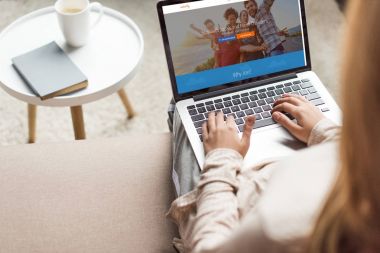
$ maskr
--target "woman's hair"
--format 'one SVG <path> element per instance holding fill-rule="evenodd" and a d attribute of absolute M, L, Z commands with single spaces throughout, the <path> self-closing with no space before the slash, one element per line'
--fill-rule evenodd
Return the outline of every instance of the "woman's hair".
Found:
<path fill-rule="evenodd" d="M 210 23 L 214 25 L 214 22 L 210 19 L 206 19 L 204 22 L 204 25 L 208 25 L 206 24 Z"/>
<path fill-rule="evenodd" d="M 225 11 L 224 16 L 224 18 L 227 20 L 230 15 L 234 15 L 237 19 L 238 17 L 238 12 L 233 8 L 229 8 Z"/>
<path fill-rule="evenodd" d="M 346 43 L 344 49 L 343 66 L 341 80 L 343 95 L 343 118 L 342 137 L 340 145 L 340 151 L 341 167 L 337 181 L 328 198 L 317 222 L 310 243 L 310 252 L 316 253 L 355 252 L 380 252 L 380 115 L 380 28 L 379 24 L 380 0 L 351 0 L 347 12 L 348 16 L 347 25 Z"/>

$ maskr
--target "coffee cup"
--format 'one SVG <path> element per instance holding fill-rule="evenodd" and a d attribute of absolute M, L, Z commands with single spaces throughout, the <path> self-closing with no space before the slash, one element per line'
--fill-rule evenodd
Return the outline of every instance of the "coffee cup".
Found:
<path fill-rule="evenodd" d="M 55 4 L 55 8 L 58 18 L 59 25 L 66 41 L 70 46 L 75 47 L 80 47 L 86 45 L 88 41 L 90 36 L 90 32 L 100 21 L 104 13 L 103 7 L 100 3 L 96 2 L 90 3 L 89 0 L 58 0 Z M 91 25 L 90 14 L 92 9 L 98 9 L 98 16 L 95 22 Z"/>

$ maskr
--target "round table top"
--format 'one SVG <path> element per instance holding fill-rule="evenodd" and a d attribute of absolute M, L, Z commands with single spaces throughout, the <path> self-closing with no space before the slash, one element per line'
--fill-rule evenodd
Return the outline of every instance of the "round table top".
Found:
<path fill-rule="evenodd" d="M 30 104 L 48 106 L 76 106 L 95 101 L 118 91 L 132 78 L 142 57 L 144 46 L 143 36 L 137 25 L 128 17 L 112 9 L 104 7 L 104 16 L 96 27 L 92 30 L 88 44 L 79 48 L 73 48 L 67 45 L 59 27 L 54 7 L 48 7 L 33 12 L 18 19 L 2 31 L 0 35 L 0 84 L 6 92 L 18 99 Z M 88 88 L 66 95 L 57 97 L 43 101 L 33 93 L 13 68 L 11 60 L 14 57 L 49 43 L 54 40 L 61 47 L 88 78 Z M 91 19 L 95 20 L 98 14 L 97 12 L 91 12 Z"/>

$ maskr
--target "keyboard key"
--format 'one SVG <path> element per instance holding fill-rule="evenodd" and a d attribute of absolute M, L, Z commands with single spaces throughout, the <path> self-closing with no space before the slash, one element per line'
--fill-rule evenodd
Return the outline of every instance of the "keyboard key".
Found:
<path fill-rule="evenodd" d="M 205 105 L 210 105 L 214 103 L 213 101 L 209 101 L 205 102 Z"/>
<path fill-rule="evenodd" d="M 188 110 L 195 109 L 195 105 L 192 105 L 190 106 L 187 107 Z"/>
<path fill-rule="evenodd" d="M 244 120 L 241 118 L 237 118 L 239 119 L 235 119 L 235 123 L 238 125 L 240 125 L 244 124 Z"/>
<path fill-rule="evenodd" d="M 271 98 L 267 98 L 265 101 L 268 103 L 266 104 L 273 104 L 275 101 L 272 97 Z"/>
<path fill-rule="evenodd" d="M 311 103 L 312 103 L 316 106 L 322 105 L 326 103 L 321 99 L 315 99 L 317 100 L 312 100 Z"/>
<path fill-rule="evenodd" d="M 307 83 L 302 83 L 301 86 L 303 89 L 309 88 L 313 87 L 311 83 L 309 82 L 305 82 Z"/>
<path fill-rule="evenodd" d="M 208 112 L 215 111 L 215 106 L 213 105 L 208 105 L 207 104 L 206 109 Z"/>
<path fill-rule="evenodd" d="M 231 99 L 231 97 L 227 97 L 223 98 L 223 101 L 230 101 Z"/>
<path fill-rule="evenodd" d="M 255 117 L 257 121 L 261 120 L 262 118 L 260 114 L 256 114 Z"/>
<path fill-rule="evenodd" d="M 300 90 L 300 95 L 305 96 L 309 94 L 307 90 Z"/>
<path fill-rule="evenodd" d="M 293 91 L 297 91 L 301 89 L 299 85 L 296 85 L 292 86 Z"/>
<path fill-rule="evenodd" d="M 241 118 L 244 117 L 245 117 L 245 113 L 242 111 L 236 113 L 237 117 Z"/>
<path fill-rule="evenodd" d="M 230 101 L 226 101 L 225 103 L 224 101 L 224 106 L 227 107 L 231 107 L 232 106 L 232 102 Z"/>
<path fill-rule="evenodd" d="M 257 90 L 249 92 L 250 95 L 254 95 L 258 93 L 258 91 Z"/>
<path fill-rule="evenodd" d="M 285 93 L 284 92 L 282 89 L 279 89 L 275 90 L 275 92 L 277 95 L 281 95 Z"/>
<path fill-rule="evenodd" d="M 295 95 L 299 95 L 301 94 L 297 91 L 293 91 L 295 92 L 291 92 L 291 94 Z"/>
<path fill-rule="evenodd" d="M 275 96 L 273 99 L 276 101 L 277 100 L 281 98 L 281 96 Z"/>
<path fill-rule="evenodd" d="M 247 93 L 242 93 L 241 95 L 242 97 L 246 97 L 250 95 Z"/>
<path fill-rule="evenodd" d="M 241 110 L 240 109 L 239 106 L 234 106 L 232 107 L 231 108 L 232 112 L 236 112 Z"/>
<path fill-rule="evenodd" d="M 221 109 L 224 108 L 223 104 L 219 103 L 217 104 L 215 104 L 215 108 L 217 109 Z"/>
<path fill-rule="evenodd" d="M 261 93 L 257 96 L 261 99 L 263 99 L 267 98 L 266 94 L 265 93 Z"/>
<path fill-rule="evenodd" d="M 213 101 L 216 103 L 221 103 L 222 101 L 222 99 L 217 99 Z"/>
<path fill-rule="evenodd" d="M 268 97 L 271 97 L 275 96 L 275 92 L 274 91 L 270 91 L 266 93 Z"/>
<path fill-rule="evenodd" d="M 198 122 L 194 122 L 195 129 L 196 128 L 202 127 L 202 126 L 205 121 L 196 121 Z"/>
<path fill-rule="evenodd" d="M 266 111 L 262 113 L 261 112 L 261 116 L 265 119 L 266 118 L 270 118 L 271 116 L 272 115 L 268 112 Z"/>
<path fill-rule="evenodd" d="M 256 102 L 252 102 L 248 103 L 249 108 L 253 108 L 258 106 Z"/>
<path fill-rule="evenodd" d="M 231 113 L 232 113 L 230 109 L 231 108 L 225 108 L 222 110 L 225 115 Z"/>
<path fill-rule="evenodd" d="M 241 104 L 241 103 L 240 99 L 235 99 L 231 102 L 235 105 L 237 105 Z"/>
<path fill-rule="evenodd" d="M 250 100 L 253 101 L 254 101 L 258 100 L 258 96 L 256 95 L 252 95 L 254 96 L 250 96 Z"/>
<path fill-rule="evenodd" d="M 276 123 L 272 118 L 269 118 L 265 119 L 256 121 L 253 128 L 255 129 L 271 125 L 276 124 Z"/>
<path fill-rule="evenodd" d="M 309 100 L 309 101 L 321 98 L 321 97 L 318 93 L 315 93 L 311 94 L 305 97 Z"/>
<path fill-rule="evenodd" d="M 198 134 L 202 134 L 202 128 L 197 128 L 196 130 Z"/>
<path fill-rule="evenodd" d="M 266 104 L 267 103 L 263 100 L 258 100 L 257 103 L 259 106 L 262 106 Z"/>
<path fill-rule="evenodd" d="M 240 95 L 234 95 L 233 94 L 232 99 L 235 99 L 240 98 Z"/>
<path fill-rule="evenodd" d="M 322 108 L 321 111 L 323 112 L 327 112 L 331 110 L 328 108 Z"/>
<path fill-rule="evenodd" d="M 199 109 L 198 107 L 198 112 L 201 113 L 205 113 L 206 112 L 206 108 L 204 107 L 200 107 Z"/>
<path fill-rule="evenodd" d="M 303 83 L 311 81 L 308 79 L 302 79 L 302 81 Z"/>
<path fill-rule="evenodd" d="M 247 109 L 249 110 L 245 110 L 245 114 L 248 116 L 254 114 L 254 111 L 251 109 Z"/>
<path fill-rule="evenodd" d="M 199 114 L 191 117 L 193 122 L 203 120 L 206 118 L 202 115 L 204 114 Z"/>
<path fill-rule="evenodd" d="M 263 89 L 259 89 L 258 92 L 261 93 L 266 92 L 266 88 L 261 88 Z"/>
<path fill-rule="evenodd" d="M 242 104 L 241 106 L 240 104 L 240 109 L 243 110 L 244 110 L 248 109 L 248 105 L 246 104 Z"/>
<path fill-rule="evenodd" d="M 286 87 L 282 90 L 286 93 L 288 93 L 292 92 L 292 89 L 290 87 Z"/>
<path fill-rule="evenodd" d="M 262 113 L 263 111 L 261 107 L 258 107 L 254 108 L 255 113 Z"/>
<path fill-rule="evenodd" d="M 301 81 L 297 80 L 298 81 L 294 81 L 293 84 L 296 85 L 301 83 Z"/>
<path fill-rule="evenodd" d="M 284 88 L 284 85 L 282 84 L 278 85 L 275 87 L 279 89 L 280 88 Z"/>
<path fill-rule="evenodd" d="M 199 103 L 201 104 L 196 104 L 196 107 L 200 108 L 198 107 L 204 107 L 204 103 Z"/>
<path fill-rule="evenodd" d="M 238 126 L 239 132 L 243 132 L 244 130 L 244 125 L 240 125 Z"/>
<path fill-rule="evenodd" d="M 200 141 L 203 142 L 203 138 L 202 135 L 199 135 Z"/>
<path fill-rule="evenodd" d="M 250 102 L 250 99 L 248 97 L 244 97 L 242 98 L 241 99 L 242 103 L 246 103 Z"/>
<path fill-rule="evenodd" d="M 308 89 L 308 90 L 310 94 L 317 92 L 315 88 L 313 87 L 311 88 Z"/>
<path fill-rule="evenodd" d="M 272 109 L 270 105 L 265 105 L 261 107 L 263 108 L 262 109 L 265 111 L 271 111 Z"/>
<path fill-rule="evenodd" d="M 189 110 L 189 114 L 192 116 L 198 114 L 197 110 L 195 109 L 191 109 L 193 110 Z"/>
<path fill-rule="evenodd" d="M 283 84 L 287 87 L 292 86 L 292 83 L 290 82 Z"/>
<path fill-rule="evenodd" d="M 273 86 L 269 87 L 267 87 L 268 92 L 269 91 L 271 91 L 275 90 L 275 87 Z"/>

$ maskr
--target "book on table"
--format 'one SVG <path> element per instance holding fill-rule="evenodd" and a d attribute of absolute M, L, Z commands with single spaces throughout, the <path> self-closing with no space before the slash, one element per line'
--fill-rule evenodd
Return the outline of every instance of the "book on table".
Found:
<path fill-rule="evenodd" d="M 66 54 L 54 41 L 48 44 L 26 53 L 12 59 L 13 66 L 18 73 L 35 94 L 43 100 L 67 94 L 86 88 L 88 85 L 88 79 L 69 57 Z"/>

